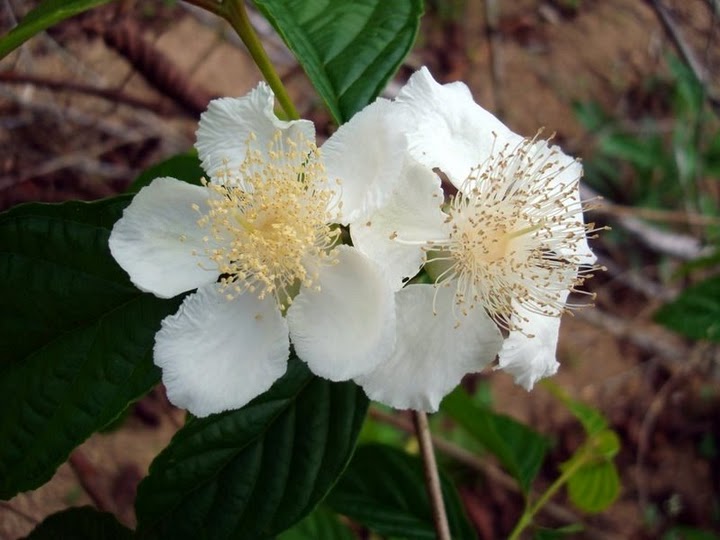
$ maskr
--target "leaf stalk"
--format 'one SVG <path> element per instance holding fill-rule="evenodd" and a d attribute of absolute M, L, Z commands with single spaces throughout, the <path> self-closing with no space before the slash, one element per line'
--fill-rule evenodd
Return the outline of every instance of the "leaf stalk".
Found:
<path fill-rule="evenodd" d="M 524 529 L 531 525 L 534 517 L 549 501 L 557 492 L 562 487 L 563 487 L 574 474 L 587 463 L 591 456 L 591 452 L 584 449 L 580 455 L 568 462 L 562 473 L 532 505 L 527 505 L 525 510 L 507 540 L 518 540 Z"/>
<path fill-rule="evenodd" d="M 243 0 L 223 0 L 220 9 L 219 15 L 226 19 L 237 33 L 247 48 L 255 63 L 268 83 L 289 120 L 296 120 L 300 117 L 283 83 L 275 69 L 251 23 Z M 212 0 L 192 0 L 204 4 Z"/>

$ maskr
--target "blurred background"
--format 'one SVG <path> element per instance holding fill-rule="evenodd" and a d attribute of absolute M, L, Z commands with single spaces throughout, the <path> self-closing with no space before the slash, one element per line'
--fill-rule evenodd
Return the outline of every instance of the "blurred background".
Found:
<path fill-rule="evenodd" d="M 592 242 L 604 268 L 586 286 L 597 294 L 596 305 L 564 317 L 558 354 L 562 367 L 552 382 L 569 395 L 601 410 L 622 440 L 617 462 L 623 488 L 615 504 L 599 515 L 582 515 L 560 496 L 542 513 L 542 520 L 556 525 L 581 520 L 587 528 L 576 538 L 633 539 L 714 539 L 720 532 L 720 264 L 720 2 L 716 0 L 428 0 L 417 45 L 385 92 L 391 98 L 414 70 L 426 64 L 440 82 L 466 81 L 479 103 L 519 133 L 531 137 L 542 127 L 568 153 L 582 158 L 585 170 L 583 197 L 590 202 L 586 220 L 612 227 Z M 143 169 L 192 147 L 198 116 L 214 96 L 243 96 L 261 77 L 241 43 L 221 20 L 181 2 L 121 0 L 62 23 L 33 39 L 0 64 L 0 210 L 27 201 L 92 200 L 123 192 Z M 152 460 L 183 421 L 183 413 L 169 406 L 160 388 L 137 404 L 110 433 L 96 435 L 78 449 L 47 486 L 0 504 L 0 538 L 20 538 L 47 515 L 70 505 L 98 503 L 132 525 L 134 490 Z M 436 417 L 434 431 L 449 445 L 439 454 L 457 483 L 466 510 L 481 539 L 503 538 L 522 512 L 522 498 L 497 465 L 450 423 Z M 582 428 L 543 385 L 528 393 L 513 384 L 510 376 L 490 371 L 466 381 L 477 400 L 522 421 L 553 439 L 553 447 L 535 487 L 539 493 L 558 476 L 558 466 L 582 443 Z M 253 21 L 303 117 L 314 120 L 321 138 L 336 128 L 290 53 L 259 14 L 251 13 Z M 374 408 L 364 436 L 408 446 L 407 417 Z M 37 1 L 0 0 L 0 33 L 6 33 Z M 462 450 L 478 458 L 463 461 Z"/>

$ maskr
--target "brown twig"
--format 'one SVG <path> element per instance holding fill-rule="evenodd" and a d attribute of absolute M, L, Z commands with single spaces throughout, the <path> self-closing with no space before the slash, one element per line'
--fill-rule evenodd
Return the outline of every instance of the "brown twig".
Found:
<path fill-rule="evenodd" d="M 39 521 L 39 520 L 19 509 L 14 506 L 10 503 L 5 501 L 0 501 L 0 506 L 8 511 L 13 513 L 21 517 L 30 523 L 36 525 Z"/>
<path fill-rule="evenodd" d="M 647 487 L 643 475 L 646 456 L 650 447 L 650 439 L 658 419 L 670 400 L 674 391 L 686 381 L 688 375 L 705 360 L 705 352 L 714 353 L 715 348 L 711 346 L 701 347 L 693 351 L 689 358 L 685 358 L 678 370 L 673 373 L 657 392 L 649 407 L 643 419 L 639 430 L 636 459 L 638 504 L 641 511 L 645 509 L 649 504 Z"/>
<path fill-rule="evenodd" d="M 107 143 L 102 143 L 90 148 L 75 152 L 71 152 L 40 162 L 36 167 L 28 168 L 19 175 L 15 176 L 0 176 L 0 190 L 8 189 L 31 179 L 46 175 L 65 168 L 80 168 L 96 176 L 100 175 L 109 178 L 127 178 L 135 174 L 133 170 L 124 166 L 101 162 L 98 156 L 129 143 L 146 141 L 147 136 L 135 138 L 129 138 L 123 141 L 113 140 Z"/>
<path fill-rule="evenodd" d="M 424 471 L 428 495 L 431 503 L 433 515 L 433 519 L 438 540 L 451 540 L 451 537 L 442 492 L 438 470 L 434 452 L 432 439 L 426 414 L 421 411 L 413 411 L 413 417 L 415 429 L 415 433 L 419 444 L 424 467 Z"/>
<path fill-rule="evenodd" d="M 713 216 L 707 216 L 695 213 L 675 210 L 666 210 L 619 205 L 603 200 L 598 205 L 598 210 L 610 214 L 618 216 L 632 216 L 651 221 L 655 221 L 663 223 L 672 223 L 699 226 L 715 226 L 720 225 L 720 218 Z"/>
<path fill-rule="evenodd" d="M 108 89 L 66 80 L 52 79 L 11 71 L 0 72 L 0 82 L 12 84 L 28 84 L 59 91 L 67 91 L 89 95 L 105 99 L 116 103 L 120 103 L 138 108 L 150 110 L 162 115 L 169 115 L 173 110 L 162 103 L 149 101 L 129 95 L 123 92 L 113 89 Z"/>
<path fill-rule="evenodd" d="M 648 299 L 659 300 L 663 302 L 668 302 L 673 300 L 679 295 L 679 289 L 676 287 L 665 286 L 649 278 L 642 268 L 638 269 L 630 269 L 622 267 L 611 258 L 600 253 L 597 256 L 597 264 L 605 269 L 607 274 L 611 279 L 633 290 L 642 294 Z"/>
<path fill-rule="evenodd" d="M 173 62 L 152 43 L 144 38 L 136 23 L 129 19 L 110 27 L 93 21 L 86 23 L 85 28 L 87 33 L 101 36 L 107 45 L 126 58 L 132 65 L 146 80 L 163 94 L 171 98 L 186 112 L 196 117 L 205 110 L 209 101 L 214 97 L 187 77 Z"/>
<path fill-rule="evenodd" d="M 641 511 L 647 508 L 649 503 L 646 483 L 644 480 L 643 468 L 650 441 L 650 437 L 654 429 L 655 423 L 666 405 L 670 395 L 684 379 L 688 371 L 684 364 L 680 370 L 673 374 L 663 385 L 659 390 L 648 408 L 647 412 L 643 418 L 639 431 L 635 465 L 637 478 L 636 479 L 638 504 Z"/>
<path fill-rule="evenodd" d="M 650 249 L 684 260 L 692 260 L 710 253 L 712 248 L 702 246 L 699 240 L 693 236 L 665 231 L 650 225 L 638 217 L 638 212 L 629 210 L 625 207 L 620 207 L 601 201 L 588 209 L 588 211 L 615 217 L 620 225 L 637 237 Z M 581 184 L 580 192 L 582 200 L 595 202 L 599 200 L 599 194 L 586 184 Z"/>
<path fill-rule="evenodd" d="M 81 486 L 99 510 L 104 511 L 111 511 L 114 505 L 106 491 L 100 482 L 98 472 L 94 465 L 91 463 L 80 449 L 76 449 L 70 456 L 68 462 L 75 474 Z"/>
<path fill-rule="evenodd" d="M 720 112 L 720 96 L 713 92 L 708 88 L 709 72 L 699 61 L 690 45 L 686 41 L 682 32 L 675 22 L 668 10 L 662 4 L 659 0 L 647 0 L 654 10 L 663 26 L 688 66 L 691 70 L 701 86 L 708 101 L 717 112 Z"/>

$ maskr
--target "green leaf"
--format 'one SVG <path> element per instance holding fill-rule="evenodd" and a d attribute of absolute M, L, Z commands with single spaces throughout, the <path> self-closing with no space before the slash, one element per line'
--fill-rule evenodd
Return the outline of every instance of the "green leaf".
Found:
<path fill-rule="evenodd" d="M 713 268 L 720 265 L 720 249 L 716 249 L 707 255 L 705 255 L 684 263 L 673 273 L 673 277 L 678 278 L 690 275 L 693 271 L 700 270 L 707 268 Z"/>
<path fill-rule="evenodd" d="M 149 476 L 140 484 L 136 503 L 139 533 L 142 537 L 184 539 L 208 538 L 219 539 L 241 538 L 245 540 L 270 537 L 283 531 L 311 512 L 340 476 L 350 458 L 367 409 L 368 401 L 361 389 L 351 382 L 335 383 L 313 376 L 303 361 L 291 359 L 287 372 L 270 390 L 241 409 L 188 421 L 151 465 Z"/>
<path fill-rule="evenodd" d="M 617 498 L 620 492 L 620 482 L 617 470 L 613 462 L 609 461 L 587 463 L 579 468 L 569 479 L 567 484 L 569 500 L 578 508 L 589 513 L 596 513 L 601 512 L 610 506 Z"/>
<path fill-rule="evenodd" d="M 150 184 L 154 179 L 162 177 L 170 177 L 197 185 L 201 185 L 201 179 L 206 176 L 196 152 L 190 152 L 173 156 L 143 171 L 133 182 L 127 190 L 129 192 L 138 192 L 141 188 Z"/>
<path fill-rule="evenodd" d="M 657 136 L 642 138 L 632 135 L 628 135 L 620 133 L 613 133 L 600 138 L 600 148 L 606 155 L 625 160 L 640 168 L 649 170 L 659 166 L 659 157 L 664 154 L 662 139 Z"/>
<path fill-rule="evenodd" d="M 662 540 L 720 540 L 720 536 L 710 531 L 706 531 L 692 527 L 686 526 L 677 526 L 668 531 L 663 535 Z"/>
<path fill-rule="evenodd" d="M 61 539 L 86 540 L 130 540 L 133 536 L 132 531 L 119 523 L 113 515 L 106 512 L 102 512 L 90 507 L 80 507 L 78 508 L 71 508 L 54 514 L 48 517 L 33 530 L 26 540 L 56 540 Z"/>
<path fill-rule="evenodd" d="M 358 438 L 358 443 L 362 444 L 379 443 L 400 448 L 404 446 L 408 437 L 395 427 L 381 421 L 375 419 L 371 413 L 366 418 Z M 380 411 L 388 414 L 392 414 L 392 408 L 375 403 L 374 407 Z"/>
<path fill-rule="evenodd" d="M 43 0 L 37 7 L 29 12 L 16 27 L 12 29 L 9 33 L 0 39 L 0 60 L 36 34 L 61 21 L 85 11 L 109 2 L 110 0 Z"/>
<path fill-rule="evenodd" d="M 527 493 L 530 485 L 538 472 L 549 446 L 548 440 L 537 432 L 507 416 L 499 414 L 475 404 L 462 387 L 459 387 L 443 400 L 440 408 L 477 439 L 485 448 L 496 456 L 507 470 L 517 479 L 523 491 Z"/>
<path fill-rule="evenodd" d="M 368 527 L 379 534 L 412 539 L 434 539 L 435 535 L 431 508 L 426 492 L 422 462 L 419 458 L 394 448 L 374 444 L 359 447 L 346 471 L 326 499 L 326 504 L 335 510 Z M 451 483 L 442 474 L 441 482 L 452 539 L 475 539 L 476 535 L 466 518 L 459 498 Z"/>
<path fill-rule="evenodd" d="M 594 408 L 576 400 L 568 399 L 565 404 L 571 413 L 579 420 L 588 436 L 591 437 L 600 433 L 607 429 L 609 423 L 601 412 Z"/>
<path fill-rule="evenodd" d="M 276 540 L 354 540 L 354 536 L 347 527 L 340 522 L 337 515 L 324 507 L 320 507 L 296 525 L 278 536 Z"/>
<path fill-rule="evenodd" d="M 570 535 L 574 535 L 584 531 L 584 526 L 579 523 L 576 523 L 553 529 L 547 528 L 540 528 L 536 530 L 533 536 L 534 540 L 560 540 L 565 538 Z"/>
<path fill-rule="evenodd" d="M 607 460 L 612 460 L 617 455 L 620 450 L 621 446 L 620 440 L 617 434 L 613 431 L 608 429 L 595 434 L 592 438 L 592 450 L 593 454 L 600 458 Z"/>
<path fill-rule="evenodd" d="M 594 101 L 581 102 L 577 101 L 572 104 L 573 111 L 578 120 L 588 132 L 597 132 L 608 124 L 610 120 L 600 104 Z"/>
<path fill-rule="evenodd" d="M 685 63 L 677 57 L 669 54 L 666 58 L 671 72 L 675 81 L 674 87 L 675 91 L 675 112 L 679 118 L 694 121 L 696 115 L 701 111 L 703 103 L 705 99 L 705 91 L 702 84 L 698 79 L 693 70 Z"/>
<path fill-rule="evenodd" d="M 149 390 L 159 379 L 159 370 L 151 363 L 154 335 L 164 317 L 176 311 L 180 300 L 161 300 L 137 290 L 112 258 L 107 245 L 110 230 L 131 198 L 122 197 L 90 203 L 73 202 L 56 205 L 31 204 L 19 206 L 0 215 L 0 294 L 4 300 L 0 314 L 0 343 L 4 344 L 0 364 L 0 393 L 3 397 L 3 413 L 0 418 L 0 497 L 7 498 L 21 491 L 35 488 L 48 480 L 73 449 L 94 432 L 109 424 L 132 402 Z"/>
<path fill-rule="evenodd" d="M 688 288 L 674 301 L 662 307 L 655 315 L 656 321 L 681 334 L 694 339 L 704 339 L 720 342 L 720 276 L 716 276 Z"/>
<path fill-rule="evenodd" d="M 708 135 L 710 140 L 705 149 L 703 158 L 705 174 L 715 178 L 720 178 L 720 131 Z"/>
<path fill-rule="evenodd" d="M 562 402 L 568 409 L 581 423 L 588 437 L 592 437 L 608 429 L 608 422 L 601 412 L 594 408 L 582 402 L 572 399 L 562 388 L 550 381 L 543 381 L 543 385 L 554 397 Z"/>
<path fill-rule="evenodd" d="M 342 123 L 377 97 L 396 70 L 414 43 L 423 9 L 422 0 L 278 0 L 253 0 L 296 56 L 337 122 Z"/>

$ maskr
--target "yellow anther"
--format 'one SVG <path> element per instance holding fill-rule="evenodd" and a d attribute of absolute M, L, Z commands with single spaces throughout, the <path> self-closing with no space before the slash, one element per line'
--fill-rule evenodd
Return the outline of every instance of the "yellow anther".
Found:
<path fill-rule="evenodd" d="M 306 266 L 311 260 L 314 265 L 332 264 L 334 260 L 331 250 L 341 230 L 331 228 L 330 219 L 336 194 L 327 187 L 328 183 L 318 149 L 312 141 L 283 139 L 279 130 L 264 153 L 253 146 L 256 138 L 252 133 L 247 142 L 247 155 L 236 176 L 227 168 L 220 176 L 225 182 L 205 184 L 211 195 L 207 202 L 209 211 L 198 220 L 198 225 L 210 231 L 204 238 L 208 246 L 206 252 L 223 276 L 221 288 L 239 294 L 247 292 L 257 295 L 260 299 L 273 295 L 281 307 L 287 305 L 300 284 L 312 285 L 315 279 Z"/>

